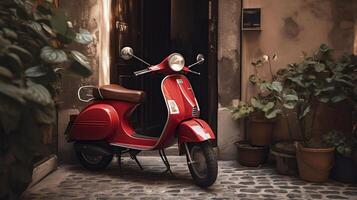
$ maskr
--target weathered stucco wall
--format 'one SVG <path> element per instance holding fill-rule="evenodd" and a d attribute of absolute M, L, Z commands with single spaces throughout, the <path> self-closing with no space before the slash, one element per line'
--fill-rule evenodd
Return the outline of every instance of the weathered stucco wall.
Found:
<path fill-rule="evenodd" d="M 236 149 L 233 143 L 243 138 L 242 132 L 238 123 L 232 120 L 230 111 L 225 108 L 232 105 L 232 101 L 240 98 L 240 89 L 241 85 L 240 74 L 241 69 L 240 66 L 240 45 L 241 35 L 240 37 L 241 4 L 240 0 L 223 0 L 219 1 L 218 32 L 218 92 L 219 96 L 218 98 L 219 102 L 218 117 L 218 143 L 220 159 L 234 159 L 236 156 Z"/>
<path fill-rule="evenodd" d="M 242 37 L 243 41 L 242 64 L 242 99 L 247 100 L 251 95 L 255 93 L 255 88 L 247 84 L 249 76 L 254 73 L 254 69 L 251 65 L 251 62 L 256 60 L 265 54 L 268 55 L 278 54 L 278 61 L 273 64 L 273 72 L 276 72 L 280 67 L 284 67 L 289 63 L 299 62 L 302 58 L 302 51 L 310 54 L 319 47 L 320 44 L 325 43 L 332 47 L 337 55 L 344 53 L 352 53 L 354 46 L 354 28 L 357 5 L 357 1 L 353 0 L 347 0 L 343 1 L 335 0 L 299 0 L 295 1 L 275 0 L 244 0 L 242 5 L 246 8 L 253 8 L 257 7 L 262 9 L 262 31 L 244 31 Z M 274 136 L 275 139 L 287 139 L 286 123 L 282 120 L 278 120 L 275 127 Z M 267 67 L 258 73 L 269 80 L 270 74 Z M 297 127 L 294 132 L 296 138 L 299 134 Z M 292 114 L 290 121 L 296 120 Z"/>
<path fill-rule="evenodd" d="M 58 134 L 59 158 L 61 162 L 70 162 L 74 160 L 74 152 L 72 148 L 72 144 L 66 142 L 64 134 L 69 119 L 69 115 L 73 114 L 77 114 L 79 109 L 86 105 L 79 101 L 77 97 L 77 91 L 80 86 L 85 85 L 98 85 L 99 75 L 99 68 L 100 46 L 98 41 L 100 36 L 100 1 L 96 0 L 81 0 L 71 1 L 65 0 L 60 2 L 60 8 L 63 9 L 73 24 L 74 28 L 83 28 L 88 30 L 95 36 L 95 40 L 90 46 L 72 45 L 70 48 L 76 49 L 85 54 L 91 61 L 93 73 L 91 77 L 84 79 L 67 75 L 63 76 L 62 87 L 62 91 L 59 102 L 58 119 Z"/>
<path fill-rule="evenodd" d="M 262 31 L 243 31 L 242 37 L 240 37 L 240 0 L 219 1 L 219 49 L 218 54 L 219 98 L 220 108 L 218 114 L 218 141 L 221 159 L 234 159 L 236 155 L 236 151 L 233 143 L 238 140 L 244 138 L 243 126 L 231 120 L 229 111 L 224 109 L 237 99 L 246 100 L 255 93 L 255 89 L 247 83 L 250 75 L 254 73 L 254 69 L 251 65 L 251 61 L 255 61 L 265 54 L 269 55 L 278 54 L 278 60 L 273 67 L 274 72 L 290 63 L 299 61 L 302 57 L 302 51 L 311 54 L 322 43 L 326 43 L 335 49 L 336 54 L 341 54 L 345 52 L 351 53 L 357 49 L 354 46 L 355 36 L 357 1 L 353 0 L 296 0 L 292 1 L 282 0 L 243 0 L 243 7 L 248 8 L 262 8 Z M 275 128 L 274 139 L 281 139 L 288 138 L 284 121 L 279 120 Z M 268 68 L 259 72 L 263 77 L 269 78 Z M 240 38 L 242 39 L 242 55 L 240 55 Z M 239 75 L 240 65 L 240 57 L 242 58 L 241 75 Z"/>

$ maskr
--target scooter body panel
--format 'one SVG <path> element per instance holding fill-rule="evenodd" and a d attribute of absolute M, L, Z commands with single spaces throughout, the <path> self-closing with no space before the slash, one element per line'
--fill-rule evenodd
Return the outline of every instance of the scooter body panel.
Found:
<path fill-rule="evenodd" d="M 214 133 L 210 127 L 205 121 L 200 119 L 195 118 L 181 123 L 177 131 L 179 145 L 181 145 L 186 142 L 190 143 L 201 142 L 208 140 L 212 140 L 216 139 Z"/>
<path fill-rule="evenodd" d="M 153 147 L 157 141 L 156 139 L 140 138 L 134 137 L 135 132 L 130 122 L 129 118 L 131 114 L 137 106 L 138 104 L 128 102 L 111 100 L 100 100 L 91 104 L 81 112 L 75 120 L 70 131 L 70 140 L 75 141 L 80 141 L 103 140 L 112 145 L 136 149 L 149 149 Z M 95 127 L 100 125 L 101 129 Z"/>
<path fill-rule="evenodd" d="M 95 102 L 84 109 L 75 119 L 71 128 L 69 136 L 69 140 L 80 140 L 87 141 L 98 140 L 102 140 L 111 137 L 115 132 L 118 127 L 119 121 L 119 117 L 114 107 L 109 104 L 107 104 L 100 102 Z"/>

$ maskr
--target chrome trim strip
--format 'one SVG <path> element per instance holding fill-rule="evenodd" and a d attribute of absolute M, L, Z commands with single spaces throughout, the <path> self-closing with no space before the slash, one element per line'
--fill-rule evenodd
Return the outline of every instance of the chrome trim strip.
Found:
<path fill-rule="evenodd" d="M 191 100 L 187 97 L 186 93 L 183 89 L 182 87 L 182 83 L 179 83 L 176 81 L 179 86 L 179 87 L 181 91 L 181 92 L 184 96 L 191 106 L 193 108 L 195 106 Z"/>
<path fill-rule="evenodd" d="M 120 143 L 110 143 L 110 145 L 115 146 L 122 147 L 130 149 L 143 150 L 149 150 L 153 149 L 151 147 L 145 148 L 141 148 L 137 146 L 133 145 L 126 144 Z"/>

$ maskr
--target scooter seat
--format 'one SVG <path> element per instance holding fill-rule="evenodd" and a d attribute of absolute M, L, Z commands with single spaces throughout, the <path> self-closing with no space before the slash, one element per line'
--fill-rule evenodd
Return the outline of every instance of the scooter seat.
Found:
<path fill-rule="evenodd" d="M 111 85 L 106 85 L 96 88 L 93 89 L 93 96 L 97 99 L 114 100 L 118 100 L 136 103 L 144 102 L 145 98 L 145 93 L 144 91 L 128 89 L 116 84 L 109 84 Z"/>

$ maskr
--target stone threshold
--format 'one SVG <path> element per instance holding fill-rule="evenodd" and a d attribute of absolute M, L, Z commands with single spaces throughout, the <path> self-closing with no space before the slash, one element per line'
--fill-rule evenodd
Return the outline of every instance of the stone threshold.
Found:
<path fill-rule="evenodd" d="M 49 157 L 39 164 L 38 164 L 34 167 L 32 177 L 32 181 L 28 187 L 28 189 L 32 187 L 38 183 L 48 175 L 57 169 L 58 165 L 58 159 L 56 155 L 50 155 Z"/>

